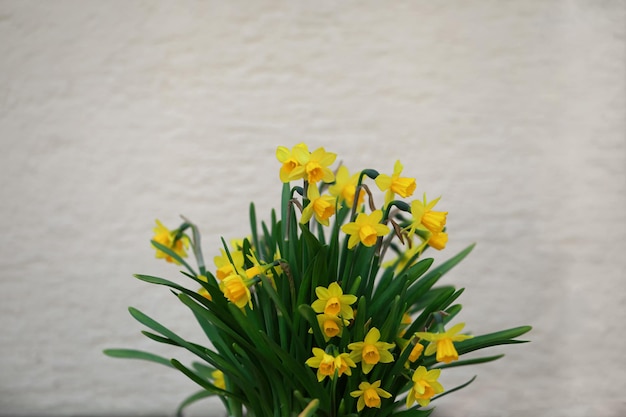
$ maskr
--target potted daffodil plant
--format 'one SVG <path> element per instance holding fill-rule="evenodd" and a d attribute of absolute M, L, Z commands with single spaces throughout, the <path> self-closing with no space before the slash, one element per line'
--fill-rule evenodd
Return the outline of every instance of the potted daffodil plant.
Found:
<path fill-rule="evenodd" d="M 178 227 L 170 229 L 157 220 L 151 244 L 158 258 L 181 267 L 181 278 L 175 281 L 148 275 L 135 275 L 141 281 L 168 287 L 202 329 L 206 341 L 189 341 L 132 306 L 129 313 L 146 328 L 142 333 L 153 341 L 186 349 L 198 359 L 189 364 L 136 349 L 106 349 L 108 356 L 148 360 L 178 370 L 197 383 L 200 389 L 181 402 L 179 412 L 192 403 L 214 395 L 221 400 L 229 416 L 281 417 L 304 416 L 338 417 L 367 416 L 425 417 L 432 413 L 434 400 L 469 385 L 474 379 L 455 387 L 444 386 L 439 379 L 449 368 L 483 363 L 501 358 L 503 354 L 462 356 L 495 345 L 523 343 L 517 338 L 532 329 L 527 325 L 480 335 L 467 334 L 464 323 L 457 319 L 462 308 L 457 301 L 463 291 L 448 283 L 442 284 L 442 277 L 470 253 L 474 245 L 435 265 L 432 256 L 445 248 L 448 240 L 447 211 L 439 211 L 440 199 L 414 198 L 416 180 L 403 174 L 404 167 L 398 160 L 389 175 L 370 168 L 353 171 L 336 162 L 336 154 L 319 148 L 312 151 L 302 142 L 290 148 L 277 147 L 277 183 L 282 184 L 280 207 L 259 222 L 253 202 L 249 211 L 250 235 L 214 245 L 212 263 L 206 264 L 198 226 L 184 217 Z"/>

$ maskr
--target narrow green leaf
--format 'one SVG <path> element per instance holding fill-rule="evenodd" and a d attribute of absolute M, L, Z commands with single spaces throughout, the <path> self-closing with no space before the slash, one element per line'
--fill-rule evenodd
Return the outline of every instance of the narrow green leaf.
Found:
<path fill-rule="evenodd" d="M 469 381 L 454 388 L 447 390 L 440 394 L 432 398 L 433 401 L 446 395 L 464 388 L 470 384 L 475 380 L 477 376 L 473 376 Z"/>
<path fill-rule="evenodd" d="M 454 367 L 472 365 L 485 363 L 497 360 L 505 356 L 503 353 L 498 355 L 490 356 L 464 360 L 460 360 L 456 361 L 446 364 L 438 364 L 433 367 L 441 369 Z"/>
<path fill-rule="evenodd" d="M 513 328 L 488 334 L 474 337 L 460 342 L 454 343 L 458 353 L 462 354 L 481 349 L 493 346 L 504 344 L 524 343 L 527 341 L 511 340 L 528 332 L 533 328 L 530 326 L 521 326 L 519 327 Z"/>
<path fill-rule="evenodd" d="M 138 350 L 130 349 L 107 349 L 103 351 L 105 355 L 116 358 L 135 359 L 144 360 L 156 363 L 170 367 L 173 367 L 169 359 L 147 352 Z"/>
<path fill-rule="evenodd" d="M 183 410 L 187 407 L 203 399 L 216 395 L 214 392 L 209 391 L 205 390 L 201 390 L 191 395 L 182 401 L 179 405 L 176 412 L 176 417 L 183 417 Z"/>
<path fill-rule="evenodd" d="M 192 370 L 186 367 L 176 359 L 172 359 L 171 362 L 174 367 L 182 372 L 192 380 L 209 392 L 219 395 L 232 397 L 245 404 L 247 404 L 247 402 L 244 398 L 237 395 L 228 391 L 223 390 L 215 386 L 200 376 Z"/>
<path fill-rule="evenodd" d="M 394 417 L 428 417 L 434 410 L 434 408 L 428 409 L 415 408 L 411 408 L 411 409 L 401 411 L 393 414 Z"/>

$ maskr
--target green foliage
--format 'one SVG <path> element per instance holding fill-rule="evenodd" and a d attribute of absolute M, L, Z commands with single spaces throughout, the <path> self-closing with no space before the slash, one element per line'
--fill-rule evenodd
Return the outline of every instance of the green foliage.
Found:
<path fill-rule="evenodd" d="M 433 411 L 419 406 L 405 407 L 405 394 L 414 387 L 411 378 L 416 368 L 441 369 L 484 363 L 503 357 L 499 355 L 440 363 L 434 354 L 420 356 L 412 362 L 408 360 L 415 345 L 429 343 L 412 336 L 416 332 L 442 333 L 445 326 L 460 313 L 462 306 L 454 303 L 463 291 L 449 284 L 437 286 L 438 282 L 473 250 L 474 244 L 432 269 L 434 259 L 422 256 L 428 248 L 429 231 L 420 231 L 415 235 L 424 242 L 416 250 L 402 249 L 391 240 L 405 242 L 414 238 L 407 235 L 405 214 L 411 214 L 411 207 L 400 200 L 388 204 L 382 223 L 391 225 L 389 234 L 370 246 L 361 243 L 348 250 L 348 237 L 341 227 L 356 218 L 365 208 L 354 209 L 337 201 L 332 223 L 326 227 L 315 221 L 299 224 L 298 219 L 300 201 L 296 196 L 305 194 L 307 187 L 316 186 L 305 181 L 304 187 L 283 186 L 279 219 L 273 211 L 268 222 L 258 223 L 254 203 L 249 207 L 251 237 L 229 247 L 222 238 L 225 253 L 232 269 L 228 278 L 219 279 L 205 267 L 198 228 L 187 219 L 172 235 L 171 246 L 152 239 L 152 245 L 184 268 L 184 278 L 191 286 L 148 275 L 134 276 L 144 282 L 167 287 L 192 314 L 209 341 L 198 343 L 187 340 L 132 306 L 129 313 L 150 331 L 141 332 L 154 341 L 180 347 L 194 354 L 199 359 L 190 366 L 146 352 L 129 349 L 107 349 L 104 353 L 112 357 L 146 360 L 177 369 L 203 388 L 184 400 L 178 410 L 179 416 L 187 406 L 213 395 L 220 397 L 230 416 L 287 417 L 297 416 L 310 417 L 367 416 L 426 417 Z M 363 371 L 361 358 L 352 357 L 358 363 L 341 372 L 338 368 L 318 382 L 318 368 L 305 364 L 313 355 L 312 348 L 319 348 L 332 356 L 352 352 L 351 344 L 362 342 L 372 328 L 380 330 L 380 341 L 393 344 L 391 363 L 378 362 L 368 374 Z M 354 296 L 354 317 L 337 316 L 339 334 L 330 336 L 320 325 L 320 311 L 312 305 L 318 298 L 317 288 L 329 289 L 336 282 L 344 295 Z M 530 330 L 529 325 L 453 342 L 459 355 L 498 345 L 523 343 L 516 338 Z M 380 388 L 392 395 L 383 399 L 377 407 L 357 410 L 359 383 L 380 381 Z M 176 249 L 175 242 L 184 236 L 184 230 L 191 230 L 190 240 L 198 270 L 193 268 Z M 365 170 L 359 175 L 355 196 L 362 189 L 370 191 L 362 182 L 365 177 L 375 179 L 381 174 L 373 170 Z M 396 261 L 382 263 L 382 255 L 389 248 L 400 255 Z M 249 296 L 241 306 L 236 305 L 234 296 L 248 297 L 242 288 L 247 288 Z M 439 397 L 465 387 L 474 380 L 444 392 Z M 313 203 L 303 197 L 303 207 Z"/>

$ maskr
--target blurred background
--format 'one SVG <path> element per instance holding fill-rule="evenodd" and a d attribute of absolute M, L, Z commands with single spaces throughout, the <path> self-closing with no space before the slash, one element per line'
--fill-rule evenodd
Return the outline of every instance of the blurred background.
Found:
<path fill-rule="evenodd" d="M 181 1 L 1 0 L 0 9 L 0 416 L 169 416 L 196 385 L 181 374 L 154 364 L 105 358 L 101 350 L 111 347 L 138 348 L 185 360 L 188 356 L 146 340 L 126 309 L 131 304 L 188 337 L 200 335 L 190 314 L 166 289 L 133 280 L 132 273 L 151 274 L 182 281 L 176 267 L 156 259 L 149 245 L 155 218 L 175 228 L 182 213 L 200 226 L 207 260 L 218 252 L 220 236 L 227 240 L 247 234 L 248 203 L 255 200 L 261 220 L 280 202 L 276 146 L 306 142 L 312 150 L 322 145 L 353 169 L 369 167 L 390 174 L 397 158 L 405 165 L 404 173 L 417 179 L 416 195 L 443 196 L 437 208 L 448 211 L 449 245 L 435 257 L 438 263 L 476 241 L 476 250 L 443 281 L 465 288 L 461 319 L 476 335 L 525 324 L 534 325 L 529 344 L 492 348 L 488 353 L 507 353 L 499 362 L 447 371 L 442 383 L 449 388 L 479 375 L 470 387 L 437 401 L 436 417 L 543 416 L 622 416 L 626 411 L 625 311 L 626 297 L 626 7 L 624 1 L 344 1 Z M 189 415 L 222 416 L 218 400 L 193 405 Z"/>

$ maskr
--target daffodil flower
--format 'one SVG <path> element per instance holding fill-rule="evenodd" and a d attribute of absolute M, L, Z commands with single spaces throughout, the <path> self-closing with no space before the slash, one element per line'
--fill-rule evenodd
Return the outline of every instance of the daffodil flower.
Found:
<path fill-rule="evenodd" d="M 381 397 L 386 398 L 390 398 L 392 394 L 380 388 L 381 380 L 378 380 L 371 384 L 365 381 L 359 384 L 359 389 L 351 392 L 350 395 L 356 399 L 358 396 L 357 407 L 357 411 L 360 412 L 367 406 L 369 408 L 380 408 L 381 404 Z"/>
<path fill-rule="evenodd" d="M 283 183 L 287 183 L 290 181 L 290 177 L 294 169 L 300 166 L 300 164 L 297 159 L 295 155 L 295 150 L 298 149 L 302 151 L 307 153 L 309 152 L 307 146 L 303 142 L 294 146 L 291 151 L 287 148 L 283 146 L 279 146 L 276 151 L 276 157 L 282 164 L 279 174 L 280 179 Z"/>
<path fill-rule="evenodd" d="M 308 188 L 307 195 L 308 199 L 310 200 L 308 205 L 304 208 L 300 222 L 302 224 L 307 223 L 314 215 L 317 222 L 325 226 L 329 226 L 329 219 L 335 212 L 335 205 L 336 201 L 335 197 L 328 195 L 321 196 L 315 184 L 310 184 Z"/>
<path fill-rule="evenodd" d="M 430 342 L 424 353 L 426 356 L 430 356 L 436 352 L 436 360 L 439 362 L 449 363 L 458 359 L 458 353 L 455 348 L 453 342 L 458 341 L 462 341 L 473 337 L 474 336 L 458 334 L 464 327 L 466 323 L 458 323 L 445 332 L 440 333 L 420 332 L 416 332 L 415 336 Z"/>
<path fill-rule="evenodd" d="M 419 405 L 423 407 L 428 405 L 432 397 L 437 394 L 441 393 L 445 390 L 438 381 L 441 371 L 440 369 L 428 370 L 423 366 L 419 366 L 412 375 L 413 386 L 410 390 L 406 398 L 406 407 L 409 408 L 413 403 L 417 401 Z"/>
<path fill-rule="evenodd" d="M 328 183 L 333 182 L 335 178 L 334 174 L 328 167 L 335 161 L 336 157 L 335 153 L 326 152 L 322 146 L 311 153 L 303 147 L 294 147 L 293 154 L 298 164 L 291 171 L 289 175 L 289 180 L 304 179 L 311 183 L 316 183 L 320 181 Z"/>
<path fill-rule="evenodd" d="M 359 173 L 350 176 L 347 166 L 341 165 L 338 169 L 335 178 L 335 183 L 329 187 L 329 193 L 337 198 L 338 202 L 345 202 L 347 207 L 352 208 L 353 206 L 356 190 L 358 183 Z M 365 191 L 361 188 L 357 202 L 357 207 L 363 203 Z"/>
<path fill-rule="evenodd" d="M 436 211 L 432 210 L 440 199 L 440 197 L 428 203 L 424 194 L 424 201 L 415 200 L 411 204 L 412 223 L 404 230 L 407 230 L 410 238 L 411 238 L 417 229 L 428 231 L 433 234 L 441 233 L 446 224 L 447 212 Z"/>
<path fill-rule="evenodd" d="M 359 242 L 366 246 L 370 247 L 375 244 L 379 236 L 383 236 L 390 232 L 389 227 L 380 223 L 382 219 L 383 214 L 381 210 L 374 210 L 371 214 L 361 213 L 358 214 L 354 222 L 347 223 L 341 227 L 342 231 L 350 236 L 348 243 L 348 249 L 352 249 Z"/>
<path fill-rule="evenodd" d="M 429 237 L 427 242 L 429 246 L 433 247 L 435 249 L 440 250 L 444 249 L 447 243 L 448 239 L 448 234 L 445 232 L 439 232 L 437 233 L 431 233 Z"/>
<path fill-rule="evenodd" d="M 351 350 L 351 356 L 355 363 L 361 362 L 363 373 L 368 374 L 377 363 L 388 363 L 393 362 L 394 359 L 392 354 L 388 350 L 393 349 L 395 344 L 379 341 L 380 337 L 380 331 L 374 327 L 366 335 L 363 342 L 350 343 L 347 348 Z"/>
<path fill-rule="evenodd" d="M 416 186 L 416 182 L 414 178 L 404 177 L 400 177 L 403 167 L 399 160 L 394 164 L 394 171 L 392 175 L 381 174 L 376 177 L 375 182 L 381 191 L 386 191 L 385 198 L 385 202 L 384 206 L 386 206 L 394 199 L 395 193 L 405 198 L 411 196 L 415 190 Z"/>
<path fill-rule="evenodd" d="M 355 364 L 347 353 L 343 353 L 337 356 L 330 355 L 320 348 L 313 348 L 312 351 L 314 356 L 308 359 L 305 364 L 312 368 L 317 368 L 317 378 L 320 383 L 327 376 L 332 378 L 337 370 L 338 378 L 345 373 L 347 375 L 351 375 L 351 368 L 357 366 Z"/>
<path fill-rule="evenodd" d="M 341 319 L 341 318 L 335 315 L 327 314 L 323 313 L 317 315 L 318 323 L 326 341 L 333 337 L 342 335 L 343 328 L 349 324 L 348 320 Z"/>
<path fill-rule="evenodd" d="M 413 347 L 410 353 L 408 358 L 411 363 L 415 362 L 421 355 L 424 349 L 424 345 L 420 343 L 416 343 Z"/>
<path fill-rule="evenodd" d="M 333 282 L 327 288 L 319 286 L 315 291 L 318 299 L 313 302 L 311 306 L 316 313 L 324 313 L 328 315 L 339 316 L 346 320 L 350 320 L 354 317 L 352 308 L 350 306 L 357 301 L 357 297 L 350 294 L 343 294 L 343 291 L 337 282 Z"/>
<path fill-rule="evenodd" d="M 152 240 L 162 245 L 167 247 L 183 259 L 187 256 L 186 250 L 189 246 L 189 238 L 183 234 L 177 239 L 178 230 L 171 231 L 167 228 L 158 220 L 156 220 L 156 226 L 153 230 L 154 234 Z M 156 251 L 156 258 L 163 259 L 171 263 L 180 264 L 178 261 L 166 253 L 155 247 Z"/>
<path fill-rule="evenodd" d="M 223 372 L 219 370 L 216 370 L 211 373 L 211 377 L 213 378 L 213 385 L 218 388 L 224 390 L 226 389 L 225 378 Z"/>
<path fill-rule="evenodd" d="M 251 294 L 247 284 L 239 274 L 231 274 L 222 280 L 219 286 L 225 297 L 239 308 L 242 309 L 247 305 L 252 309 Z"/>
<path fill-rule="evenodd" d="M 231 250 L 229 259 L 228 255 L 224 249 L 220 249 L 222 255 L 214 257 L 214 263 L 217 268 L 216 273 L 216 278 L 221 281 L 226 277 L 233 274 L 237 274 L 239 270 L 243 269 L 244 262 L 244 258 L 242 250 Z M 232 264 L 230 259 L 232 257 Z"/>

